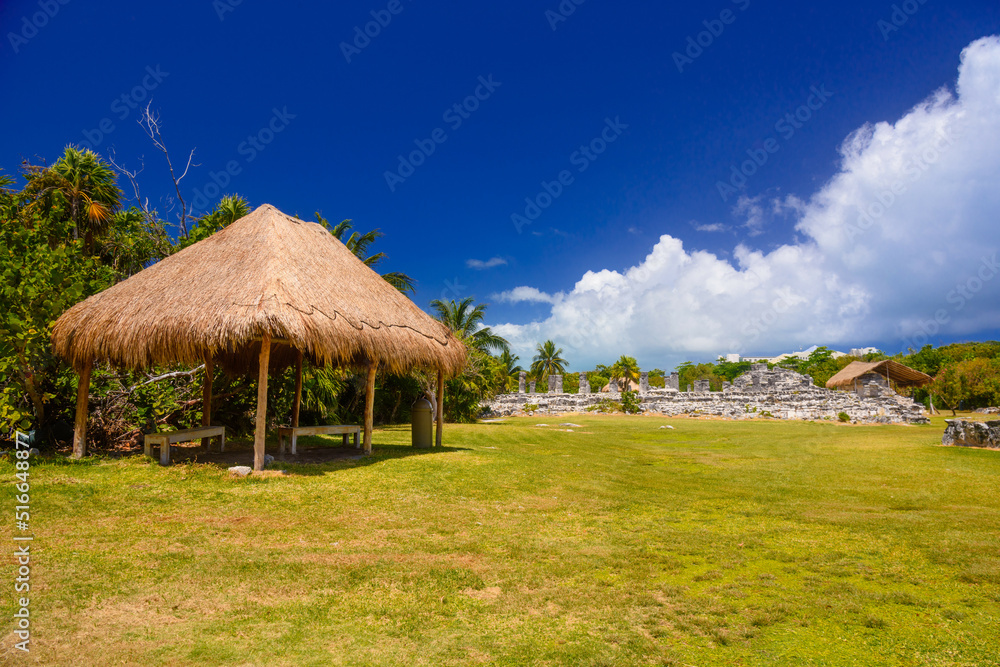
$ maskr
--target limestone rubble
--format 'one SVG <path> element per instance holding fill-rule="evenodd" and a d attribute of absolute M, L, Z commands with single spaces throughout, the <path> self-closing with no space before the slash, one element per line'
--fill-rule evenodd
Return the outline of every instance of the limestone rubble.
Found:
<path fill-rule="evenodd" d="M 958 419 L 950 419 L 946 421 L 947 426 L 942 438 L 942 445 L 996 448 L 1000 448 L 1000 421 L 995 420 L 983 422 L 969 421 Z"/>

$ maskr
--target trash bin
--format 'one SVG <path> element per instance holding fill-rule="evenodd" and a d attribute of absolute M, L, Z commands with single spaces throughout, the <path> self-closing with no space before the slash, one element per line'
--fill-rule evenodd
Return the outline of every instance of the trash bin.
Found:
<path fill-rule="evenodd" d="M 425 398 L 420 398 L 411 405 L 411 428 L 412 446 L 419 448 L 428 448 L 432 447 L 433 439 L 432 427 L 433 423 L 433 410 L 430 401 Z"/>

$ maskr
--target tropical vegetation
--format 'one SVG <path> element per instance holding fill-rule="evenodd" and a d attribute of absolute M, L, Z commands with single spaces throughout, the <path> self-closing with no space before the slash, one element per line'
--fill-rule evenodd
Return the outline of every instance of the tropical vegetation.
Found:
<path fill-rule="evenodd" d="M 3 274 L 0 309 L 0 440 L 11 439 L 13 430 L 34 431 L 39 446 L 68 442 L 74 414 L 76 376 L 66 364 L 52 354 L 49 338 L 54 320 L 75 303 L 228 226 L 251 211 L 249 200 L 237 194 L 226 194 L 208 211 L 178 231 L 140 196 L 135 176 L 91 151 L 68 147 L 52 165 L 24 163 L 20 175 L 24 182 L 19 188 L 14 178 L 0 172 L 0 270 Z M 202 421 L 200 396 L 204 369 L 155 368 L 141 374 L 98 366 L 91 381 L 89 441 L 98 448 L 136 447 L 145 431 L 194 426 Z M 359 420 L 364 407 L 363 382 L 347 370 L 305 367 L 301 424 Z M 379 373 L 376 389 L 375 417 L 378 422 L 408 421 L 410 405 L 434 384 L 420 373 L 401 377 Z M 254 379 L 215 374 L 215 418 L 237 432 L 250 429 L 255 407 Z M 457 382 L 455 407 L 445 404 L 453 418 L 474 419 L 480 399 L 504 388 L 499 363 L 474 355 L 469 376 Z M 316 219 L 367 265 L 377 269 L 387 257 L 375 247 L 382 231 L 356 231 L 349 219 L 333 225 L 317 213 Z M 453 308 L 454 319 L 473 345 L 482 350 L 506 350 L 506 341 L 480 326 L 485 307 L 465 300 Z M 290 370 L 272 379 L 274 390 L 267 417 L 272 425 L 288 419 L 294 380 Z M 413 292 L 414 280 L 404 273 L 393 271 L 382 276 L 402 292 Z M 125 196 L 118 178 L 128 179 L 133 196 Z"/>
<path fill-rule="evenodd" d="M 537 345 L 536 352 L 530 367 L 531 377 L 537 381 L 545 381 L 549 375 L 554 375 L 563 374 L 568 366 L 568 362 L 561 356 L 563 352 L 562 348 L 557 349 L 555 343 L 551 340 L 547 340 Z"/>

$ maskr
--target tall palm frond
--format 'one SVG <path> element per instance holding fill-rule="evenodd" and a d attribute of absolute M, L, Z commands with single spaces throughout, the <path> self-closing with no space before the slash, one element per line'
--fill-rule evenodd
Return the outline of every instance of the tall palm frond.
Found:
<path fill-rule="evenodd" d="M 530 371 L 533 377 L 542 380 L 553 374 L 563 374 L 569 363 L 560 355 L 564 352 L 562 348 L 557 348 L 552 340 L 548 340 L 543 343 L 539 344 L 536 349 L 537 354 L 534 356 Z"/>
<path fill-rule="evenodd" d="M 122 193 L 117 184 L 115 171 L 94 152 L 68 146 L 60 159 L 49 168 L 26 165 L 25 174 L 28 184 L 23 191 L 34 199 L 25 209 L 42 208 L 50 211 L 61 199 L 68 205 L 76 239 L 83 232 L 88 248 L 92 246 L 94 238 L 103 235 L 109 229 L 112 214 L 120 209 Z"/>
<path fill-rule="evenodd" d="M 459 302 L 452 300 L 433 300 L 430 304 L 437 314 L 436 318 L 446 325 L 459 338 L 476 349 L 485 352 L 509 350 L 509 344 L 507 340 L 492 331 L 490 327 L 483 326 L 483 322 L 486 308 L 485 304 L 473 304 L 473 297 L 468 297 Z"/>
<path fill-rule="evenodd" d="M 369 254 L 370 247 L 384 235 L 378 228 L 364 233 L 353 231 L 352 220 L 346 219 L 332 226 L 318 211 L 315 215 L 317 222 L 325 227 L 368 267 L 373 268 L 388 257 L 384 252 Z M 403 272 L 391 272 L 381 275 L 385 280 L 402 293 L 411 293 L 415 291 L 415 280 Z"/>

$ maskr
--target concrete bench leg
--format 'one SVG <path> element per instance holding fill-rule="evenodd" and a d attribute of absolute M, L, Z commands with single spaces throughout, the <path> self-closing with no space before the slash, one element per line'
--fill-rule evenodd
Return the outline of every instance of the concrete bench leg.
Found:
<path fill-rule="evenodd" d="M 225 450 L 225 446 L 226 438 L 225 433 L 224 431 L 220 437 L 220 452 L 224 452 Z"/>
<path fill-rule="evenodd" d="M 163 466 L 169 466 L 171 462 L 170 457 L 170 446 L 169 439 L 164 438 L 161 442 L 160 449 L 160 464 Z"/>
<path fill-rule="evenodd" d="M 279 456 L 283 456 L 285 453 L 285 439 L 283 433 L 279 432 L 278 436 L 279 446 Z"/>
<path fill-rule="evenodd" d="M 354 434 L 354 444 L 356 449 L 360 449 L 360 441 L 359 437 L 360 433 L 359 431 L 355 431 Z"/>
<path fill-rule="evenodd" d="M 148 438 L 144 438 L 144 455 L 147 457 L 152 458 L 153 454 L 152 453 L 152 444 Z"/>
<path fill-rule="evenodd" d="M 293 431 L 291 435 L 291 453 L 294 457 L 297 453 L 297 434 Z"/>

